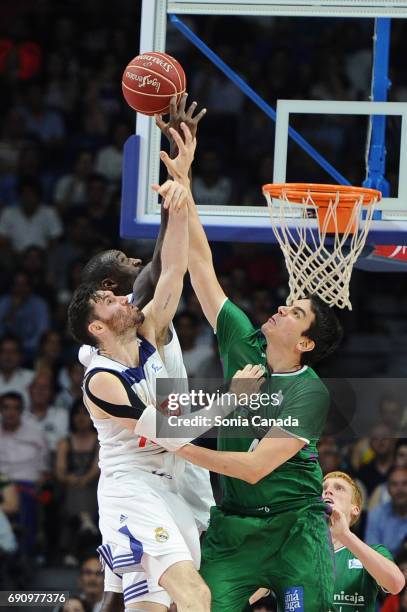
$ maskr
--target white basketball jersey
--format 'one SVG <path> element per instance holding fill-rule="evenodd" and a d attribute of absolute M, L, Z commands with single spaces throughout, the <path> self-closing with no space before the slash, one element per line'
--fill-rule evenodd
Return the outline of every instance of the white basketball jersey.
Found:
<path fill-rule="evenodd" d="M 165 478 L 176 478 L 182 473 L 185 462 L 173 454 L 166 451 L 154 443 L 133 433 L 113 418 L 97 419 L 90 415 L 97 431 L 100 445 L 99 466 L 104 476 L 113 475 L 117 478 L 134 472 L 140 470 L 147 473 L 161 475 Z M 146 405 L 155 403 L 155 378 L 168 376 L 162 360 L 156 348 L 144 338 L 140 338 L 140 345 L 139 349 L 140 363 L 138 367 L 129 367 L 109 358 L 94 352 L 86 371 L 85 376 L 93 370 L 100 368 L 104 370 L 117 372 L 130 385 L 132 389 Z"/>

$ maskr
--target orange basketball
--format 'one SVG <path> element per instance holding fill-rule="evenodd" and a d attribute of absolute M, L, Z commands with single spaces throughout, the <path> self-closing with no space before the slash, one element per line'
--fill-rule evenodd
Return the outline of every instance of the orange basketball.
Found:
<path fill-rule="evenodd" d="M 164 114 L 168 113 L 170 98 L 177 94 L 177 104 L 186 88 L 186 80 L 184 70 L 177 60 L 165 53 L 155 52 L 148 52 L 139 55 L 129 62 L 123 73 L 122 82 L 122 89 L 124 97 L 131 108 L 140 113 L 147 115 Z"/>

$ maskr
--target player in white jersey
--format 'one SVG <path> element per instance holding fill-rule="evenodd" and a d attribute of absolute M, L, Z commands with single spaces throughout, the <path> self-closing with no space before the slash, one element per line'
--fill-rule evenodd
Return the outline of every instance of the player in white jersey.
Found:
<path fill-rule="evenodd" d="M 156 348 L 164 345 L 166 332 L 177 307 L 187 266 L 188 239 L 186 205 L 176 212 L 177 206 L 186 199 L 186 191 L 168 181 L 160 190 L 170 204 L 168 226 L 162 250 L 162 272 L 151 304 L 142 313 L 124 297 L 116 296 L 110 291 L 98 291 L 88 285 L 80 287 L 75 293 L 69 309 L 70 326 L 77 340 L 88 342 L 99 347 L 98 361 L 93 360 L 85 381 L 85 401 L 92 415 L 101 443 L 101 479 L 99 488 L 100 520 L 104 558 L 113 571 L 123 577 L 123 588 L 126 610 L 144 610 L 165 611 L 172 598 L 181 610 L 210 611 L 210 593 L 196 570 L 199 560 L 199 538 L 195 521 L 185 502 L 176 493 L 176 479 L 184 464 L 151 441 L 151 427 L 155 422 L 155 409 L 151 404 L 154 399 L 151 388 L 156 369 L 164 365 Z M 133 331 L 143 323 L 143 337 L 137 337 Z"/>
<path fill-rule="evenodd" d="M 152 298 L 161 272 L 161 250 L 168 219 L 168 211 L 162 206 L 160 230 L 155 245 L 152 261 L 143 267 L 141 260 L 129 257 L 120 250 L 110 250 L 101 252 L 92 257 L 84 267 L 82 273 L 82 282 L 96 285 L 102 289 L 110 290 L 117 295 L 129 294 L 129 300 L 142 310 Z M 208 471 L 187 461 L 183 475 L 178 481 L 178 491 L 192 510 L 200 532 L 206 530 L 209 520 L 209 511 L 211 506 L 215 505 Z M 157 124 L 169 140 L 172 158 L 178 153 L 177 147 L 169 132 L 169 127 L 179 128 L 181 120 L 187 124 L 194 137 L 200 120 L 205 114 L 205 108 L 195 115 L 196 103 L 192 103 L 187 110 L 185 106 L 187 97 L 185 93 L 178 108 L 176 98 L 172 99 L 168 125 L 157 117 Z M 157 373 L 157 377 L 187 378 L 179 342 L 175 330 L 171 323 L 167 340 L 161 350 L 165 368 Z M 122 612 L 123 606 L 121 578 L 111 572 L 106 565 L 105 572 L 105 594 L 101 612 Z M 96 351 L 92 346 L 82 346 L 79 352 L 79 358 L 86 369 L 89 365 L 91 358 Z"/>

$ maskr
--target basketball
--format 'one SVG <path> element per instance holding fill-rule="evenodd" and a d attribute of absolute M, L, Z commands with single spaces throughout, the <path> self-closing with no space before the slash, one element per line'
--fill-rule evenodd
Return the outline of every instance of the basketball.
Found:
<path fill-rule="evenodd" d="M 163 114 L 168 114 L 170 99 L 177 94 L 177 105 L 186 88 L 186 78 L 183 68 L 177 60 L 166 53 L 148 52 L 139 55 L 130 61 L 124 71 L 122 79 L 122 89 L 125 100 L 133 110 L 146 115 Z"/>

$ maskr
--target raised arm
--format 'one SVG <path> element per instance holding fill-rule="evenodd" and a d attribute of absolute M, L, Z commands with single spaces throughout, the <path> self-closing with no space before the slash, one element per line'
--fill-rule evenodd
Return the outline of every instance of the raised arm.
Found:
<path fill-rule="evenodd" d="M 168 210 L 161 206 L 161 220 L 159 233 L 155 245 L 152 261 L 148 264 L 145 267 L 134 282 L 133 292 L 135 303 L 139 308 L 143 308 L 152 298 L 161 273 L 161 253 L 168 222 Z M 178 131 L 181 122 L 185 122 L 194 138 L 196 133 L 199 122 L 206 113 L 206 109 L 202 109 L 198 114 L 194 115 L 197 103 L 193 101 L 186 111 L 187 94 L 183 94 L 178 108 L 176 102 L 176 95 L 171 100 L 170 105 L 169 122 L 164 122 L 161 116 L 157 115 L 155 118 L 156 124 L 169 141 L 170 145 L 170 157 L 175 158 L 178 153 L 178 147 L 169 130 L 171 127 Z"/>
<path fill-rule="evenodd" d="M 161 195 L 165 198 L 163 206 L 169 210 L 169 216 L 167 230 L 163 244 L 161 256 L 161 274 L 158 281 L 151 306 L 152 321 L 157 344 L 161 344 L 166 335 L 167 329 L 174 316 L 178 306 L 183 287 L 183 280 L 188 264 L 188 209 L 187 202 L 189 195 L 186 187 L 174 181 L 167 181 L 161 188 L 157 185 L 153 187 Z"/>
<path fill-rule="evenodd" d="M 217 316 L 226 296 L 218 280 L 214 269 L 212 255 L 207 238 L 201 223 L 197 209 L 190 189 L 190 195 L 188 203 L 189 213 L 189 250 L 188 269 L 190 273 L 192 285 L 207 319 L 211 326 L 215 329 Z M 185 138 L 185 142 L 175 130 L 169 129 L 172 136 L 177 144 L 179 152 L 177 157 L 172 161 L 165 152 L 161 152 L 161 158 L 173 178 L 190 188 L 186 170 L 191 150 L 195 150 L 196 142 L 185 123 L 180 123 Z"/>
<path fill-rule="evenodd" d="M 346 518 L 343 512 L 339 509 L 333 506 L 331 516 L 331 535 L 349 549 L 360 561 L 366 570 L 383 589 L 393 594 L 399 593 L 405 585 L 405 579 L 403 574 L 396 564 L 379 552 L 363 542 L 357 535 L 351 532 Z"/>

